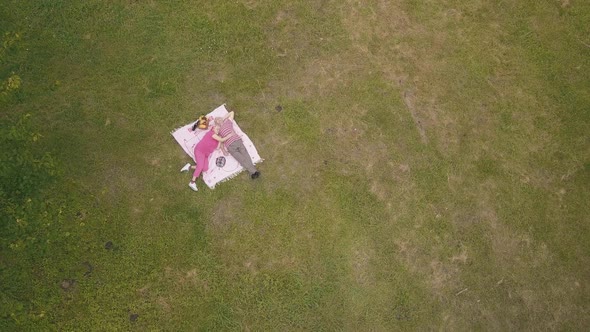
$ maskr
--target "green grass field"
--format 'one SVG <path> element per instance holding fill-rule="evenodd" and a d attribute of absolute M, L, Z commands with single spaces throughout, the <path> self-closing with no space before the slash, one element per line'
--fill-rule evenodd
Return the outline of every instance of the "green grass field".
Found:
<path fill-rule="evenodd" d="M 4 0 L 0 10 L 0 331 L 213 331 L 226 330 L 267 331 L 528 330 L 584 331 L 590 328 L 590 2 L 578 0 L 469 1 L 451 0 L 364 0 L 112 1 Z M 253 181 L 244 173 L 210 191 L 200 179 L 197 194 L 188 188 L 189 176 L 178 171 L 189 160 L 169 132 L 224 103 L 236 112 L 236 119 L 255 144 L 265 161 L 258 166 L 263 176 Z"/>

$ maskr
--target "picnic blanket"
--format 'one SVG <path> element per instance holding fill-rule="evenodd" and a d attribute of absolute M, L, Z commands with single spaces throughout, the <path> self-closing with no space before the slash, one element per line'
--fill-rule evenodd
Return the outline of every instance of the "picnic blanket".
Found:
<path fill-rule="evenodd" d="M 224 156 L 220 149 L 216 149 L 209 157 L 209 171 L 202 173 L 204 181 L 209 188 L 214 189 L 218 183 L 229 179 L 237 175 L 245 169 L 230 154 Z M 209 129 L 196 129 L 193 133 L 192 128 L 195 122 L 193 122 L 173 131 L 172 135 L 185 152 L 194 160 L 194 147 L 202 138 Z M 262 160 L 250 138 L 240 129 L 234 118 L 234 128 L 237 135 L 240 136 L 254 164 L 261 162 Z M 209 117 L 225 117 L 228 113 L 224 103 L 205 116 Z M 222 156 L 225 157 L 225 165 L 221 167 L 216 165 L 217 158 Z"/>

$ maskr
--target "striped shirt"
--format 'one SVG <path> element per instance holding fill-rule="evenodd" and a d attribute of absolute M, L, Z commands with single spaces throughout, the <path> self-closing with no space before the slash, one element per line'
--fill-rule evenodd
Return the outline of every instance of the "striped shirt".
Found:
<path fill-rule="evenodd" d="M 224 143 L 225 147 L 227 147 L 236 141 L 241 140 L 241 139 L 235 132 L 233 126 L 232 120 L 228 119 L 225 119 L 219 130 L 219 135 L 223 138 L 227 137 L 228 135 L 233 134 L 233 136 L 225 141 Z"/>

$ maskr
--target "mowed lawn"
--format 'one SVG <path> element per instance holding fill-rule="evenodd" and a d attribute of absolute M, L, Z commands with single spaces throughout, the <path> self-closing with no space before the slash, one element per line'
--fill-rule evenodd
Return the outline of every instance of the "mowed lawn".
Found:
<path fill-rule="evenodd" d="M 531 330 L 583 331 L 590 328 L 590 2 L 573 0 L 422 0 L 122 1 L 4 0 L 0 12 L 0 331 L 212 331 L 229 330 L 264 331 Z M 238 123 L 256 145 L 263 159 L 260 179 L 252 180 L 244 173 L 210 191 L 200 179 L 198 193 L 187 188 L 190 176 L 178 171 L 189 159 L 169 133 L 224 103 L 235 112 Z"/>

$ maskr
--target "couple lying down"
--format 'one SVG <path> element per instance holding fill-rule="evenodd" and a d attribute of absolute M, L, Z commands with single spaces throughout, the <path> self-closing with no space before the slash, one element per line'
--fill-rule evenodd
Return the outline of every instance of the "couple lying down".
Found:
<path fill-rule="evenodd" d="M 255 167 L 249 154 L 244 145 L 240 136 L 235 131 L 233 125 L 234 112 L 230 111 L 225 117 L 208 118 L 201 116 L 192 128 L 193 133 L 196 129 L 209 130 L 202 139 L 198 142 L 194 148 L 194 157 L 196 165 L 192 166 L 189 162 L 181 169 L 181 172 L 188 172 L 190 168 L 194 169 L 192 180 L 189 182 L 189 186 L 192 190 L 197 191 L 196 180 L 202 172 L 207 172 L 209 165 L 209 156 L 219 147 L 225 155 L 230 154 L 249 172 L 251 178 L 255 179 L 259 177 L 260 173 Z"/>

